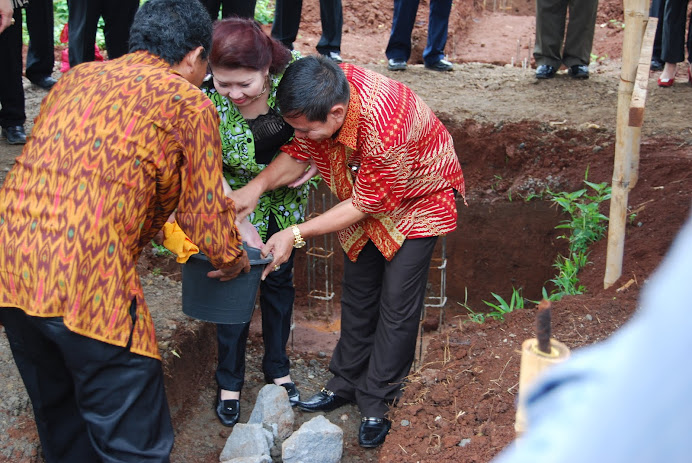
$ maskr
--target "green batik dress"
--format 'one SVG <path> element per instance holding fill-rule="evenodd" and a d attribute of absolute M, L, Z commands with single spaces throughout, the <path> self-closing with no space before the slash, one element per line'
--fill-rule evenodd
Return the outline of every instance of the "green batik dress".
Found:
<path fill-rule="evenodd" d="M 220 118 L 220 133 L 222 141 L 224 175 L 232 189 L 236 190 L 244 186 L 261 172 L 268 165 L 257 162 L 255 155 L 255 144 L 253 134 L 248 124 L 236 106 L 228 99 L 217 92 L 213 85 L 213 81 L 210 79 L 203 84 L 202 89 L 215 105 Z M 309 189 L 316 182 L 310 181 L 297 188 L 282 187 L 264 194 L 259 199 L 257 207 L 248 217 L 259 233 L 262 240 L 266 242 L 270 215 L 273 215 L 280 229 L 284 229 L 290 226 L 304 221 L 305 212 Z M 271 108 L 276 108 L 276 91 L 282 75 L 269 75 L 270 85 L 268 103 Z M 294 52 L 294 60 L 299 56 Z"/>

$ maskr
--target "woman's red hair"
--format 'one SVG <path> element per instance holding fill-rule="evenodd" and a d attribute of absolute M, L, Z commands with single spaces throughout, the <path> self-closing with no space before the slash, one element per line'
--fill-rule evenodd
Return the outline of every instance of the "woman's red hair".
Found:
<path fill-rule="evenodd" d="M 212 67 L 232 69 L 239 68 L 248 68 L 260 71 L 268 68 L 271 74 L 281 73 L 291 60 L 291 52 L 280 42 L 270 37 L 263 31 L 258 23 L 252 19 L 233 17 L 215 22 L 212 40 L 212 47 L 209 60 Z"/>

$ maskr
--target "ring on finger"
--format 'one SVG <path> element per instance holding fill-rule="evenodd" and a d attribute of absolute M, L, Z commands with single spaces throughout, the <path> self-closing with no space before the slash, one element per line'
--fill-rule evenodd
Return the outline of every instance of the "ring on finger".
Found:
<path fill-rule="evenodd" d="M 273 269 L 274 271 L 278 271 L 280 269 L 280 265 L 275 265 Z"/>

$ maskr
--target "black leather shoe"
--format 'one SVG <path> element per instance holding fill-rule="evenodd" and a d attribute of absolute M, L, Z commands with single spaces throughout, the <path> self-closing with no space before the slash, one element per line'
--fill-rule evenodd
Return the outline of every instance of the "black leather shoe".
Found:
<path fill-rule="evenodd" d="M 321 391 L 314 395 L 306 401 L 301 401 L 297 402 L 298 409 L 308 412 L 314 412 L 321 411 L 328 412 L 340 407 L 348 403 L 348 400 L 337 395 L 323 387 Z"/>
<path fill-rule="evenodd" d="M 557 69 L 553 66 L 549 65 L 539 65 L 536 70 L 535 75 L 536 79 L 549 79 L 554 77 L 556 73 Z"/>
<path fill-rule="evenodd" d="M 402 60 L 390 59 L 388 61 L 388 69 L 391 71 L 402 71 L 407 69 L 407 65 L 406 61 Z"/>
<path fill-rule="evenodd" d="M 650 70 L 653 71 L 662 71 L 665 63 L 660 59 L 656 58 L 652 58 L 651 63 Z"/>
<path fill-rule="evenodd" d="M 425 68 L 431 70 L 444 72 L 445 71 L 452 71 L 453 69 L 453 64 L 445 59 L 442 59 L 431 65 L 425 64 Z"/>
<path fill-rule="evenodd" d="M 569 68 L 568 72 L 571 77 L 578 79 L 589 79 L 589 69 L 587 65 L 574 65 Z"/>
<path fill-rule="evenodd" d="M 47 76 L 42 77 L 35 79 L 30 79 L 30 80 L 33 84 L 46 90 L 50 90 L 57 81 L 56 79 L 49 75 Z"/>
<path fill-rule="evenodd" d="M 22 145 L 26 143 L 26 134 L 23 126 L 15 126 L 2 128 L 2 136 L 6 138 L 8 143 L 12 145 Z"/>
<path fill-rule="evenodd" d="M 291 406 L 295 406 L 299 403 L 300 399 L 300 393 L 299 391 L 293 382 L 284 383 L 279 385 L 286 389 Z"/>
<path fill-rule="evenodd" d="M 361 421 L 358 438 L 360 447 L 371 448 L 377 447 L 384 443 L 386 437 L 391 427 L 391 421 L 385 418 L 363 417 Z"/>
<path fill-rule="evenodd" d="M 220 397 L 220 390 L 217 395 L 216 414 L 222 424 L 228 427 L 234 426 L 238 421 L 240 413 L 240 409 L 239 400 L 234 399 L 226 400 L 222 400 Z"/>

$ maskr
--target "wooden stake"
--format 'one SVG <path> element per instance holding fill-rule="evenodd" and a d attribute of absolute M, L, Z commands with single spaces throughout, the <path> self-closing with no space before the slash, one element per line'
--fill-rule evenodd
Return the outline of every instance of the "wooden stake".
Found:
<path fill-rule="evenodd" d="M 641 53 L 644 31 L 648 17 L 649 0 L 624 0 L 625 12 L 625 34 L 624 32 L 621 78 L 618 90 L 616 141 L 609 220 L 607 256 L 604 283 L 606 289 L 613 285 L 621 276 L 624 251 L 624 242 L 628 196 L 632 174 L 632 158 L 633 146 L 639 143 L 639 137 L 640 129 L 634 130 L 629 125 L 629 109 L 639 60 Z"/>
<path fill-rule="evenodd" d="M 639 163 L 641 132 L 643 121 L 649 78 L 650 67 L 653 50 L 653 45 L 658 22 L 658 18 L 651 17 L 647 22 L 642 45 L 629 111 L 629 127 L 636 133 L 637 140 L 633 147 L 631 162 L 631 170 L 630 191 L 635 187 L 638 180 L 639 172 Z"/>

